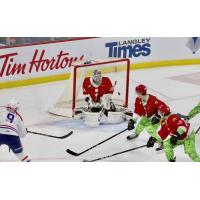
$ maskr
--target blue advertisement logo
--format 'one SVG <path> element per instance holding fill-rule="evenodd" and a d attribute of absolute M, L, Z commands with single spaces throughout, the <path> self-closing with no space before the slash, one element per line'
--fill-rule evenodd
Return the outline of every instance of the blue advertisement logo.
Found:
<path fill-rule="evenodd" d="M 108 50 L 108 57 L 125 58 L 130 58 L 144 56 L 149 56 L 151 53 L 151 49 L 150 38 L 139 38 L 141 39 L 136 39 L 124 41 L 112 42 L 106 43 L 105 46 Z"/>
<path fill-rule="evenodd" d="M 189 39 L 186 45 L 192 52 L 193 54 L 197 54 L 196 53 L 200 48 L 200 38 L 198 37 L 193 37 L 189 38 Z"/>

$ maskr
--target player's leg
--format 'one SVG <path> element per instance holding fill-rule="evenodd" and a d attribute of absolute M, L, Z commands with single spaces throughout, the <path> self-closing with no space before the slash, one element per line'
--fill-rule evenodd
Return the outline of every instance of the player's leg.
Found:
<path fill-rule="evenodd" d="M 136 124 L 136 128 L 132 131 L 134 131 L 134 133 L 128 136 L 127 137 L 128 140 L 134 139 L 138 137 L 140 134 L 145 128 L 145 127 L 149 126 L 151 122 L 150 123 L 150 119 L 145 117 L 141 117 Z"/>
<path fill-rule="evenodd" d="M 161 141 L 161 139 L 157 137 L 157 134 L 156 134 L 158 130 L 159 126 L 160 128 L 160 123 L 154 124 L 153 126 L 150 122 L 149 124 L 146 128 L 146 130 L 150 135 L 151 136 L 157 139 L 157 141 Z"/>
<path fill-rule="evenodd" d="M 193 118 L 200 113 L 200 103 L 199 101 L 198 105 L 197 105 L 190 111 L 188 115 L 190 118 L 190 119 Z"/>
<path fill-rule="evenodd" d="M 163 146 L 163 142 L 157 135 L 157 131 L 160 126 L 160 122 L 156 124 L 150 124 L 150 125 L 146 127 L 147 132 L 151 135 L 150 136 L 156 139 L 158 144 L 159 144 L 159 147 L 156 148 L 156 151 L 159 151 L 163 149 L 164 147 Z"/>
<path fill-rule="evenodd" d="M 9 147 L 13 152 L 17 158 L 23 162 L 30 162 L 31 160 L 23 151 L 23 147 L 20 140 L 19 136 L 7 135 L 6 136 L 6 145 L 10 146 Z"/>
<path fill-rule="evenodd" d="M 186 154 L 188 154 L 191 159 L 196 162 L 200 162 L 200 157 L 197 152 L 196 149 L 195 135 L 195 131 L 192 131 L 188 138 L 185 140 L 183 144 L 184 144 L 184 150 Z"/>
<path fill-rule="evenodd" d="M 176 160 L 176 158 L 174 156 L 174 152 L 173 148 L 174 148 L 172 144 L 171 145 L 170 140 L 166 140 L 168 141 L 163 142 L 163 145 L 165 153 L 166 156 L 168 161 L 171 162 L 175 162 Z"/>

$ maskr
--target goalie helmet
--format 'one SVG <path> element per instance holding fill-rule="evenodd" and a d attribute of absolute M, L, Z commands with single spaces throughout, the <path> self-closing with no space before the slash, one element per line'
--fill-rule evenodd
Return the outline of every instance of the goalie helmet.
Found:
<path fill-rule="evenodd" d="M 15 112 L 19 110 L 19 103 L 16 99 L 12 99 L 8 102 L 7 107 L 9 109 L 10 109 Z"/>
<path fill-rule="evenodd" d="M 101 84 L 102 76 L 101 71 L 97 69 L 96 68 L 93 72 L 92 77 L 93 82 L 97 85 L 100 85 Z"/>
<path fill-rule="evenodd" d="M 163 116 L 168 116 L 171 112 L 170 113 L 170 108 L 168 106 L 161 104 L 163 105 L 160 105 L 158 109 L 159 113 Z"/>
<path fill-rule="evenodd" d="M 147 90 L 146 86 L 141 84 L 142 85 L 138 85 L 135 89 L 136 93 L 139 95 L 146 95 L 147 94 Z"/>

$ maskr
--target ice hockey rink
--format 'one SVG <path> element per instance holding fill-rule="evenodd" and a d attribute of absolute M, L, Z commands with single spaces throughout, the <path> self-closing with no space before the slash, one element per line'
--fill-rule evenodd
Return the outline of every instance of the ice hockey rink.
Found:
<path fill-rule="evenodd" d="M 146 144 L 149 137 L 147 133 L 143 132 L 137 140 L 127 141 L 125 137 L 132 132 L 127 131 L 107 142 L 78 157 L 70 156 L 66 151 L 67 147 L 77 152 L 80 152 L 90 147 L 127 127 L 127 122 L 115 125 L 102 125 L 97 128 L 90 128 L 85 126 L 82 120 L 55 116 L 47 112 L 49 106 L 53 104 L 62 92 L 67 81 L 54 82 L 29 86 L 7 89 L 1 89 L 1 105 L 6 104 L 11 98 L 15 98 L 19 100 L 21 105 L 21 111 L 25 124 L 29 130 L 51 135 L 60 136 L 64 135 L 72 130 L 73 134 L 69 137 L 64 139 L 58 139 L 36 135 L 30 133 L 27 137 L 22 140 L 25 152 L 31 157 L 33 161 L 81 161 L 84 159 L 93 159 L 111 154 L 131 148 Z M 148 93 L 155 95 L 167 103 L 175 113 L 179 112 L 186 115 L 200 100 L 200 65 L 192 65 L 190 66 L 176 66 L 135 70 L 131 71 L 130 77 L 129 100 L 129 106 L 132 110 L 135 96 L 134 88 L 137 84 L 141 83 L 146 85 L 148 89 Z M 147 149 L 146 147 L 141 149 L 136 150 L 103 160 L 103 161 L 134 162 L 151 162 L 158 161 L 165 162 L 167 161 L 163 151 L 156 152 L 155 147 Z M 18 161 L 5 145 L 0 146 L 0 161 Z M 187 162 L 192 160 L 184 153 L 183 147 L 176 147 L 175 152 L 177 160 Z M 200 125 L 200 115 L 193 119 L 195 131 Z M 197 135 L 197 150 L 200 154 L 200 131 Z M 116 76 L 120 80 L 120 73 Z"/>

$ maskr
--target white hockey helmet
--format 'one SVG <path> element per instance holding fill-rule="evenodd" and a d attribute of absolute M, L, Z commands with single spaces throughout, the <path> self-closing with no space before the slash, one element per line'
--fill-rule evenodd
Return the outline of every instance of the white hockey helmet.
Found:
<path fill-rule="evenodd" d="M 93 71 L 92 78 L 93 82 L 98 85 L 100 85 L 102 78 L 102 74 L 100 70 L 96 69 Z"/>
<path fill-rule="evenodd" d="M 19 105 L 20 107 L 19 101 L 15 100 L 17 99 L 12 99 L 8 102 L 7 106 L 8 108 L 16 112 L 17 111 L 19 110 Z"/>

